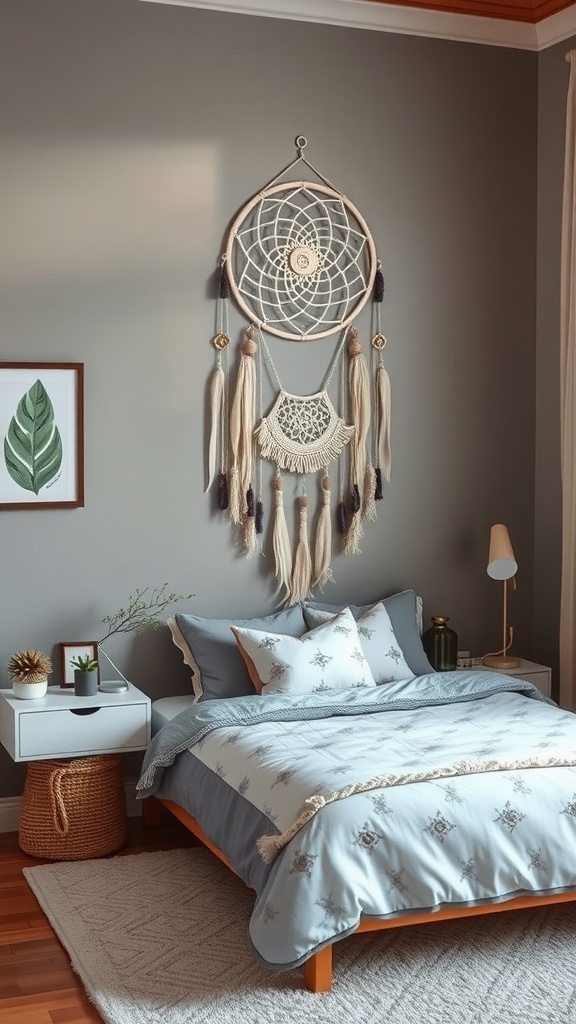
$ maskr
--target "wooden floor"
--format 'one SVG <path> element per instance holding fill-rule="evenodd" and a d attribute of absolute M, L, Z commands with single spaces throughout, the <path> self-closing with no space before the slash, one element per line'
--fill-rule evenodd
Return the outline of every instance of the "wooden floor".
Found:
<path fill-rule="evenodd" d="M 19 849 L 17 833 L 0 834 L 0 1024 L 101 1024 L 102 1019 L 88 1000 L 65 952 L 22 874 L 22 868 L 48 862 L 27 855 Z M 198 841 L 178 822 L 169 816 L 159 827 L 144 829 L 139 818 L 129 818 L 129 839 L 121 854 L 194 845 Z"/>

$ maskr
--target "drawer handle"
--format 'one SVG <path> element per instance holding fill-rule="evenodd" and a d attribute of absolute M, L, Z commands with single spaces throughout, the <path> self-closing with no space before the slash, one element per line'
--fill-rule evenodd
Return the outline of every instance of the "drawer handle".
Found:
<path fill-rule="evenodd" d="M 99 706 L 94 708 L 69 709 L 72 714 L 80 716 L 84 716 L 91 715 L 99 711 L 100 710 Z"/>

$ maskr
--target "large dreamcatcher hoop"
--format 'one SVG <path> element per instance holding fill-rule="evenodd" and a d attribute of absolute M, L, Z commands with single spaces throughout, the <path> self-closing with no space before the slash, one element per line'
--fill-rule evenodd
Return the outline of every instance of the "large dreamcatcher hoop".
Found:
<path fill-rule="evenodd" d="M 338 495 L 334 520 L 344 553 L 359 553 L 365 522 L 376 518 L 375 502 L 383 497 L 383 481 L 390 477 L 390 386 L 382 355 L 387 341 L 380 331 L 384 281 L 371 232 L 357 207 L 302 155 L 307 140 L 300 135 L 296 140 L 298 157 L 246 203 L 233 220 L 220 259 L 220 285 L 213 342 L 217 358 L 210 385 L 211 422 L 208 447 L 208 490 L 216 482 L 217 508 L 227 512 L 246 556 L 260 549 L 266 515 L 262 476 L 262 459 L 274 465 L 271 545 L 274 558 L 274 574 L 284 592 L 284 602 L 291 606 L 331 579 L 332 525 L 330 465 L 336 463 Z M 265 332 L 293 342 L 324 338 L 338 332 L 342 334 L 319 391 L 294 396 L 283 387 L 264 336 Z M 230 379 L 228 300 L 231 296 L 247 320 L 233 384 Z M 298 477 L 296 502 L 297 536 L 291 538 L 283 507 L 283 473 Z M 371 357 L 367 362 L 354 320 L 369 300 L 373 299 Z M 312 550 L 309 541 L 306 478 L 314 473 L 320 501 Z M 280 181 L 301 161 L 321 180 Z M 263 409 L 262 376 L 265 368 L 277 395 L 269 411 Z M 335 407 L 327 391 L 333 378 L 340 379 Z"/>
<path fill-rule="evenodd" d="M 250 321 L 265 331 L 284 339 L 311 340 L 323 338 L 347 327 L 359 313 L 370 297 L 377 269 L 376 249 L 368 225 L 354 203 L 319 173 L 302 155 L 306 140 L 301 136 L 297 140 L 299 157 L 283 173 L 301 160 L 321 178 L 323 182 L 295 181 L 276 183 L 281 174 L 244 205 L 229 231 L 224 254 L 230 290 L 235 301 Z"/>

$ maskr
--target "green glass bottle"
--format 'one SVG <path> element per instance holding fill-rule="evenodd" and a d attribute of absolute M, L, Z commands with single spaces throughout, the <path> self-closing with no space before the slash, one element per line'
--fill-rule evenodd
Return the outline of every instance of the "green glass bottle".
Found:
<path fill-rule="evenodd" d="M 449 618 L 444 616 L 432 616 L 432 626 L 423 634 L 422 641 L 426 654 L 435 671 L 448 671 L 457 669 L 457 635 L 455 631 L 447 626 Z"/>

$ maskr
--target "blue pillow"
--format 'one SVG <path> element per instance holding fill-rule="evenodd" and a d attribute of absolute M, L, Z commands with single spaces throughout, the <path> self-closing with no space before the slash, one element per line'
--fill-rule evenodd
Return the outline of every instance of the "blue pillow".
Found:
<path fill-rule="evenodd" d="M 407 590 L 381 600 L 387 611 L 397 640 L 405 659 L 415 676 L 435 672 L 424 651 L 420 634 L 417 596 L 413 590 Z M 308 628 L 313 628 L 316 623 L 311 615 L 307 615 L 307 609 L 316 609 L 336 613 L 346 606 L 350 608 L 355 619 L 357 619 L 371 608 L 376 602 L 365 605 L 334 605 L 308 601 L 304 601 L 302 606 L 304 615 Z"/>
<path fill-rule="evenodd" d="M 192 683 L 196 701 L 254 695 L 254 689 L 230 626 L 235 626 L 296 637 L 301 637 L 308 629 L 300 604 L 290 608 L 261 618 L 245 619 L 218 619 L 178 613 L 168 621 L 173 641 L 181 651 L 185 662 L 193 671 Z"/>

